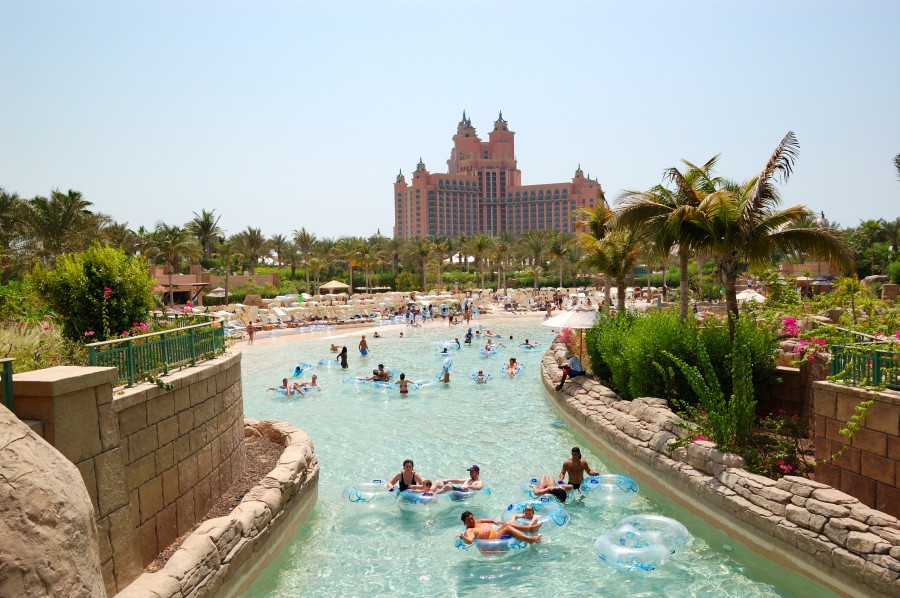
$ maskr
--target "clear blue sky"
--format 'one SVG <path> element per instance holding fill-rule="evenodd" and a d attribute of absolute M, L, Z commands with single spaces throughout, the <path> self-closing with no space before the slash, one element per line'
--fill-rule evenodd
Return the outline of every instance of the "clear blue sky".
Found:
<path fill-rule="evenodd" d="M 96 209 L 132 226 L 187 222 L 202 208 L 217 210 L 229 235 L 252 225 L 271 235 L 305 227 L 320 236 L 393 234 L 392 182 L 399 169 L 408 174 L 421 156 L 431 171 L 445 171 L 455 128 L 464 108 L 484 140 L 500 109 L 517 135 L 517 156 L 525 185 L 569 180 L 578 164 L 600 181 L 611 201 L 624 189 L 646 189 L 660 181 L 661 172 L 684 158 L 699 163 L 720 152 L 719 174 L 736 180 L 754 177 L 788 129 L 795 131 L 801 146 L 793 177 L 781 188 L 784 205 L 802 203 L 847 227 L 867 218 L 900 217 L 900 185 L 891 160 L 900 150 L 900 4 L 894 0 L 539 2 L 535 1 L 377 2 L 196 1 L 178 2 L 0 0 L 0 186 L 29 198 L 56 188 L 80 190 Z"/>

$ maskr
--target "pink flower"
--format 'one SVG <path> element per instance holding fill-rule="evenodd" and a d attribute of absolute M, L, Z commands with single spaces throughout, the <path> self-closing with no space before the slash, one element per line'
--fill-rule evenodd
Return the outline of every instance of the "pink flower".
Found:
<path fill-rule="evenodd" d="M 783 409 L 777 409 L 777 414 L 781 415 L 785 415 L 786 413 L 787 412 Z"/>
<path fill-rule="evenodd" d="M 86 331 L 85 333 L 84 331 L 84 336 L 88 337 L 96 335 L 94 331 Z"/>
<path fill-rule="evenodd" d="M 108 299 L 112 294 L 112 290 L 109 286 L 105 286 L 103 291 L 104 299 Z"/>
<path fill-rule="evenodd" d="M 59 358 L 56 356 L 50 356 L 50 360 L 53 361 L 55 361 Z"/>
<path fill-rule="evenodd" d="M 814 362 L 814 355 L 810 355 L 807 361 L 810 363 Z"/>

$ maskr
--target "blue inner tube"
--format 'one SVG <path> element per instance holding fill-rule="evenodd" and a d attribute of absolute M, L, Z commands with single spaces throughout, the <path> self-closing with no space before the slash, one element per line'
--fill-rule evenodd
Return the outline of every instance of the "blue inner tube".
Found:
<path fill-rule="evenodd" d="M 510 536 L 504 536 L 500 538 L 492 540 L 475 540 L 470 544 L 465 543 L 461 538 L 457 537 L 455 546 L 468 557 L 483 560 L 497 560 L 506 558 L 514 555 L 523 553 L 530 545 L 529 543 L 516 539 Z"/>
<path fill-rule="evenodd" d="M 441 380 L 447 372 L 449 372 L 452 366 L 452 361 L 448 357 L 444 362 L 441 370 L 436 376 L 436 380 Z"/>
<path fill-rule="evenodd" d="M 450 312 L 449 307 L 445 304 L 441 304 L 439 307 L 440 312 L 441 316 L 446 317 L 448 316 Z"/>
<path fill-rule="evenodd" d="M 303 372 L 313 368 L 312 364 L 306 363 L 298 363 L 294 368 L 292 373 L 293 377 L 299 377 Z"/>
<path fill-rule="evenodd" d="M 470 378 L 477 383 L 482 384 L 486 383 L 492 380 L 492 374 L 488 372 L 483 372 L 480 377 L 477 371 L 470 374 Z"/>
<path fill-rule="evenodd" d="M 521 485 L 521 490 L 531 498 L 537 500 L 545 499 L 557 501 L 560 500 L 551 494 L 537 495 L 531 487 L 533 485 L 537 486 L 539 483 L 539 478 L 532 478 Z M 566 497 L 564 503 L 571 503 L 575 496 L 574 490 L 566 491 Z M 558 487 L 560 485 L 558 481 L 556 481 Z"/>
<path fill-rule="evenodd" d="M 532 533 L 544 533 L 556 531 L 568 524 L 570 518 L 563 506 L 555 500 L 543 496 L 537 499 L 526 501 L 520 501 L 509 505 L 500 518 L 504 521 L 514 521 L 520 523 L 526 522 L 515 517 L 524 513 L 526 507 L 532 507 L 541 526 Z"/>
<path fill-rule="evenodd" d="M 339 363 L 338 359 L 320 359 L 318 363 L 318 365 L 323 366 L 332 366 L 339 365 Z"/>
<path fill-rule="evenodd" d="M 523 370 L 524 364 L 517 362 L 517 367 L 513 371 L 512 376 L 516 375 Z M 502 374 L 510 375 L 508 364 L 501 366 L 499 372 Z"/>
<path fill-rule="evenodd" d="M 595 550 L 600 560 L 616 568 L 628 571 L 647 571 L 655 569 L 661 565 L 675 552 L 686 545 L 690 538 L 688 530 L 679 521 L 655 514 L 645 514 L 626 517 L 618 521 L 613 529 L 599 536 L 595 543 Z"/>
<path fill-rule="evenodd" d="M 349 502 L 360 505 L 366 505 L 371 506 L 375 503 L 385 501 L 395 501 L 399 493 L 394 489 L 389 490 L 381 480 L 374 480 L 370 483 L 364 483 L 348 486 L 344 488 L 342 494 Z"/>
<path fill-rule="evenodd" d="M 583 481 L 579 488 L 584 495 L 592 498 L 605 499 L 629 499 L 635 496 L 639 491 L 639 486 L 634 480 L 626 476 L 614 474 L 603 474 L 595 476 L 590 476 Z"/>

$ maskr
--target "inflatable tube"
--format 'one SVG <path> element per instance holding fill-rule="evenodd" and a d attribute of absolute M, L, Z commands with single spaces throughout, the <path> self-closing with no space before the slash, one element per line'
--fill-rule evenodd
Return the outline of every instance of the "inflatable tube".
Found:
<path fill-rule="evenodd" d="M 501 366 L 499 372 L 500 374 L 504 374 L 508 376 L 513 377 L 517 375 L 523 370 L 524 364 L 517 362 L 517 367 L 513 371 L 511 375 L 508 368 L 508 364 Z"/>
<path fill-rule="evenodd" d="M 444 360 L 444 362 L 441 371 L 436 375 L 436 379 L 439 380 L 443 379 L 444 375 L 449 372 L 452 366 L 452 361 L 448 358 Z"/>
<path fill-rule="evenodd" d="M 433 342 L 432 345 L 438 350 L 445 348 L 452 350 L 458 350 L 459 348 L 455 340 L 444 339 L 439 341 Z"/>
<path fill-rule="evenodd" d="M 469 544 L 465 543 L 461 538 L 457 537 L 455 546 L 468 557 L 483 560 L 497 560 L 506 558 L 526 551 L 531 544 L 521 541 L 510 536 L 503 536 L 502 538 L 491 540 L 476 540 Z"/>
<path fill-rule="evenodd" d="M 537 345 L 535 344 L 521 344 L 519 347 L 522 349 L 527 350 L 531 350 L 535 349 Z"/>
<path fill-rule="evenodd" d="M 547 499 L 559 502 L 558 498 L 551 494 L 537 495 L 531 487 L 533 485 L 537 486 L 539 483 L 539 478 L 532 478 L 521 485 L 522 491 L 532 499 L 535 500 Z M 571 503 L 575 496 L 574 490 L 570 490 L 566 492 L 566 498 L 563 502 L 566 504 Z M 560 485 L 557 480 L 557 485 Z"/>
<path fill-rule="evenodd" d="M 478 351 L 484 356 L 485 356 L 489 357 L 497 354 L 498 349 L 494 348 L 493 348 L 489 350 L 483 347 Z"/>
<path fill-rule="evenodd" d="M 616 568 L 628 571 L 647 571 L 655 569 L 661 565 L 673 554 L 687 543 L 690 538 L 688 530 L 678 521 L 656 514 L 627 516 L 616 523 L 615 528 L 598 537 L 595 543 L 595 550 L 600 560 Z"/>
<path fill-rule="evenodd" d="M 448 494 L 430 495 L 426 496 L 421 493 L 413 492 L 409 490 L 405 490 L 398 495 L 397 500 L 399 508 L 406 512 L 426 514 L 441 510 L 450 505 L 450 500 Z"/>
<path fill-rule="evenodd" d="M 336 366 L 340 365 L 339 361 L 336 359 L 320 359 L 318 363 L 318 365 L 323 366 Z"/>
<path fill-rule="evenodd" d="M 364 483 L 348 486 L 343 489 L 342 496 L 351 502 L 358 505 L 375 506 L 376 502 L 395 501 L 399 493 L 394 489 L 389 490 L 381 480 L 374 480 L 370 483 Z"/>
<path fill-rule="evenodd" d="M 517 502 L 509 505 L 499 519 L 506 522 L 527 523 L 523 520 L 515 517 L 523 513 L 526 507 L 530 506 L 534 508 L 536 518 L 541 525 L 536 531 L 526 533 L 538 534 L 552 533 L 567 525 L 570 519 L 564 507 L 556 500 L 542 496 L 535 500 Z"/>
<path fill-rule="evenodd" d="M 584 495 L 591 498 L 600 499 L 629 499 L 634 497 L 639 491 L 639 486 L 634 480 L 626 476 L 613 474 L 603 474 L 595 476 L 590 476 L 583 481 L 579 488 Z"/>
<path fill-rule="evenodd" d="M 478 307 L 477 307 L 473 305 L 470 308 L 470 313 L 472 317 L 476 317 L 480 315 L 480 311 Z"/>
<path fill-rule="evenodd" d="M 304 363 L 298 363 L 294 368 L 292 373 L 293 377 L 299 377 L 303 372 L 313 368 L 312 364 Z"/>
<path fill-rule="evenodd" d="M 474 381 L 479 384 L 483 384 L 488 382 L 492 380 L 492 374 L 488 372 L 482 372 L 480 378 L 477 371 L 470 374 L 470 378 Z"/>
<path fill-rule="evenodd" d="M 369 386 L 383 391 L 392 390 L 399 390 L 400 387 L 398 383 L 394 382 L 386 382 L 361 379 L 351 376 L 346 376 L 341 380 L 345 383 L 356 384 L 363 386 Z M 419 390 L 424 384 L 421 382 L 408 381 L 407 390 Z"/>
<path fill-rule="evenodd" d="M 445 304 L 441 304 L 439 307 L 440 314 L 443 318 L 449 316 L 450 312 L 450 311 L 449 307 Z"/>

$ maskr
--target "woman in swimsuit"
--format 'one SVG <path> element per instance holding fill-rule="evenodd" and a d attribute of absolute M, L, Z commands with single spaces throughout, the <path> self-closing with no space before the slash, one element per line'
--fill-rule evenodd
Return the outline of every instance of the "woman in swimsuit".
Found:
<path fill-rule="evenodd" d="M 405 373 L 401 373 L 399 379 L 398 383 L 399 389 L 400 394 L 408 394 L 409 390 L 408 389 L 408 381 L 405 377 Z"/>
<path fill-rule="evenodd" d="M 461 514 L 461 519 L 467 528 L 457 536 L 466 544 L 470 544 L 476 540 L 493 540 L 498 539 L 505 535 L 509 535 L 519 540 L 531 543 L 541 542 L 542 535 L 530 536 L 508 523 L 502 523 L 498 521 L 490 519 L 475 519 L 473 514 L 469 510 Z"/>
<path fill-rule="evenodd" d="M 406 490 L 410 486 L 414 484 L 423 485 L 424 481 L 418 473 L 414 471 L 414 462 L 410 458 L 403 461 L 403 470 L 395 475 L 387 484 L 387 489 L 392 490 L 397 483 L 401 492 Z"/>

